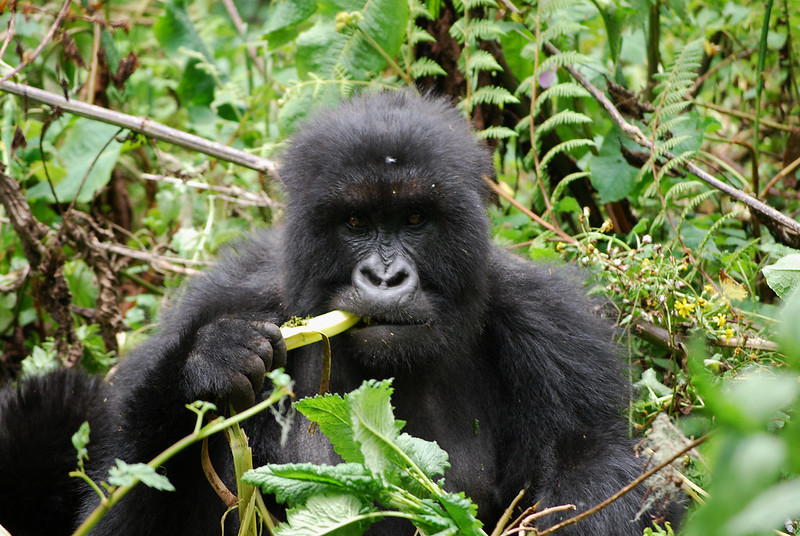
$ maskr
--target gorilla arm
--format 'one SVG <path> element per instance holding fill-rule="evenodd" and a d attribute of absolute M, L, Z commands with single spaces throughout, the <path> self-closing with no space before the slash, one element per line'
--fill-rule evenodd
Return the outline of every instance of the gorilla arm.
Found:
<path fill-rule="evenodd" d="M 521 488 L 526 488 L 529 505 L 540 501 L 540 509 L 567 504 L 575 504 L 578 512 L 588 509 L 612 495 L 641 473 L 641 463 L 635 456 L 622 413 L 626 406 L 629 388 L 623 377 L 623 368 L 612 343 L 611 331 L 591 312 L 596 305 L 582 295 L 580 282 L 569 277 L 570 269 L 535 265 L 498 252 L 493 263 L 497 275 L 492 293 L 493 326 L 499 371 L 517 409 L 508 413 L 501 434 L 501 444 L 514 446 L 502 455 L 500 473 L 507 476 L 499 486 L 502 497 L 509 502 Z M 600 534 L 641 535 L 647 516 L 637 523 L 632 522 L 638 512 L 642 492 L 641 487 L 576 526 L 581 534 Z M 575 514 L 568 511 L 544 517 L 540 522 L 540 528 L 552 525 Z"/>
<path fill-rule="evenodd" d="M 227 252 L 223 260 L 210 271 L 192 279 L 161 323 L 159 332 L 124 360 L 112 381 L 112 406 L 114 410 L 114 432 L 105 438 L 96 479 L 105 480 L 115 457 L 130 463 L 146 462 L 192 430 L 196 416 L 184 406 L 197 399 L 215 402 L 223 412 L 229 403 L 238 409 L 252 405 L 261 390 L 266 370 L 285 364 L 286 352 L 277 324 L 285 320 L 282 308 L 276 239 L 273 233 L 263 233 Z M 218 525 L 224 508 L 207 483 L 199 464 L 200 447 L 196 445 L 180 453 L 165 466 L 166 475 L 179 492 L 159 492 L 139 485 L 109 512 L 92 534 L 124 534 L 134 529 L 126 524 L 136 518 L 137 531 L 182 534 L 199 533 Z M 215 436 L 209 442 L 215 467 L 225 467 L 222 461 L 229 454 L 223 438 Z M 86 504 L 85 509 L 90 511 L 95 504 Z M 174 521 L 175 526 L 163 526 Z"/>

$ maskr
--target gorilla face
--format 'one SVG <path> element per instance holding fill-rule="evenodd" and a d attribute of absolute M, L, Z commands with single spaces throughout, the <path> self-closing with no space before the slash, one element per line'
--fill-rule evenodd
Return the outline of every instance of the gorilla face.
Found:
<path fill-rule="evenodd" d="M 304 241 L 287 253 L 291 292 L 288 302 L 307 308 L 300 314 L 319 313 L 336 307 L 363 316 L 363 322 L 345 336 L 350 346 L 348 354 L 378 367 L 414 366 L 456 357 L 460 350 L 469 347 L 474 337 L 460 335 L 464 325 L 480 325 L 485 296 L 488 249 L 488 223 L 484 214 L 486 194 L 484 177 L 493 174 L 489 155 L 468 130 L 462 118 L 444 103 L 401 93 L 391 97 L 403 111 L 394 117 L 391 105 L 381 114 L 359 108 L 363 101 L 348 104 L 315 121 L 312 127 L 304 129 L 283 161 L 287 173 L 281 175 L 289 194 L 287 230 L 293 239 Z M 336 136 L 338 131 L 360 131 L 359 136 Z M 324 302 L 310 303 L 303 296 L 325 297 Z M 407 99 L 415 99 L 413 115 L 408 113 Z M 297 270 L 298 265 L 314 269 Z"/>

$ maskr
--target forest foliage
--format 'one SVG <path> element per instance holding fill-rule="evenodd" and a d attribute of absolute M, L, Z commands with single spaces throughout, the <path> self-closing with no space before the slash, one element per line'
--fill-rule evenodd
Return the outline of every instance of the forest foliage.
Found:
<path fill-rule="evenodd" d="M 648 436 L 644 452 L 657 463 L 685 450 L 679 469 L 652 491 L 682 485 L 694 504 L 684 534 L 796 534 L 800 517 L 800 384 L 800 222 L 800 86 L 800 4 L 795 0 L 709 2 L 698 0 L 276 0 L 246 1 L 0 0 L 0 379 L 13 380 L 61 366 L 79 366 L 103 375 L 149 334 L 169 293 L 187 276 L 209 264 L 220 246 L 243 233 L 281 221 L 282 195 L 274 163 L 284 140 L 306 115 L 356 92 L 408 87 L 451 97 L 494 151 L 497 175 L 491 216 L 494 242 L 527 258 L 585 266 L 595 294 L 606 297 L 605 314 L 615 321 L 636 391 L 629 413 L 632 433 Z"/>

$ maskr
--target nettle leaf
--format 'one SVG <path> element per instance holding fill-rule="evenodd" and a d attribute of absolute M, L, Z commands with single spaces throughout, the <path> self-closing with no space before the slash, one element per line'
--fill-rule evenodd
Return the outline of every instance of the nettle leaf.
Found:
<path fill-rule="evenodd" d="M 448 454 L 434 441 L 428 441 L 404 433 L 397 437 L 396 445 L 407 454 L 410 459 L 429 477 L 440 475 L 444 476 L 444 471 L 451 467 Z"/>
<path fill-rule="evenodd" d="M 780 259 L 775 263 L 762 269 L 768 284 L 782 299 L 786 300 L 796 291 L 800 288 L 800 254 L 791 254 Z"/>
<path fill-rule="evenodd" d="M 455 523 L 458 528 L 458 534 L 462 536 L 474 535 L 477 536 L 485 535 L 481 529 L 483 525 L 477 518 L 477 506 L 469 499 L 463 493 L 447 493 L 439 497 L 439 500 L 446 510 L 450 517 Z"/>
<path fill-rule="evenodd" d="M 279 525 L 275 531 L 275 536 L 322 536 L 326 535 L 347 536 L 360 536 L 369 526 L 374 518 L 365 518 L 363 514 L 375 511 L 374 507 L 363 502 L 356 496 L 344 494 L 311 497 L 303 508 L 288 509 L 287 514 L 287 522 Z"/>
<path fill-rule="evenodd" d="M 334 493 L 351 493 L 366 497 L 374 497 L 384 488 L 361 464 L 349 463 L 334 466 L 303 463 L 301 464 L 272 464 L 245 472 L 242 478 L 246 483 L 257 486 L 265 493 L 274 494 L 278 502 L 292 504 L 304 504 L 312 496 Z"/>
<path fill-rule="evenodd" d="M 364 458 L 359 445 L 354 438 L 354 433 L 347 403 L 341 396 L 333 394 L 303 399 L 294 404 L 295 408 L 307 418 L 318 424 L 320 429 L 330 440 L 336 453 L 340 455 L 345 462 L 364 463 Z"/>
<path fill-rule="evenodd" d="M 114 486 L 127 486 L 134 485 L 137 480 L 143 484 L 151 488 L 164 491 L 175 491 L 174 487 L 169 481 L 166 476 L 158 474 L 155 469 L 143 463 L 129 464 L 119 459 L 115 459 L 116 467 L 109 468 L 109 476 L 108 483 Z"/>
<path fill-rule="evenodd" d="M 397 448 L 395 444 L 399 431 L 393 413 L 390 398 L 393 391 L 390 380 L 379 381 L 371 380 L 346 396 L 346 400 L 349 404 L 354 437 L 360 444 L 365 466 L 376 475 L 387 476 L 395 470 L 392 462 L 396 457 Z"/>

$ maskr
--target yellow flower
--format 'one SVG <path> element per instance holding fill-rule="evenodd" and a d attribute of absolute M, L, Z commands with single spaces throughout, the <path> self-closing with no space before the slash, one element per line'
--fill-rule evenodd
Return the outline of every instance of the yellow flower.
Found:
<path fill-rule="evenodd" d="M 718 314 L 714 317 L 718 325 L 718 328 L 721 329 L 726 325 L 727 319 L 726 315 L 724 314 Z"/>
<path fill-rule="evenodd" d="M 731 328 L 727 328 L 725 331 L 726 343 L 733 337 L 734 333 L 732 329 Z"/>
<path fill-rule="evenodd" d="M 705 308 L 708 303 L 704 298 L 700 297 L 697 301 L 698 305 L 702 308 Z"/>
<path fill-rule="evenodd" d="M 686 297 L 682 301 L 675 304 L 675 308 L 677 312 L 681 317 L 685 318 L 694 312 L 696 304 L 687 302 Z"/>
<path fill-rule="evenodd" d="M 711 285 L 707 284 L 705 285 L 704 286 L 704 290 L 709 294 L 713 296 L 716 293 L 714 289 Z"/>
<path fill-rule="evenodd" d="M 603 223 L 599 230 L 601 233 L 605 233 L 614 229 L 613 223 L 610 219 L 606 219 Z"/>

